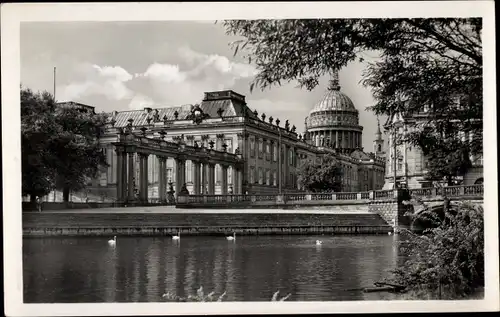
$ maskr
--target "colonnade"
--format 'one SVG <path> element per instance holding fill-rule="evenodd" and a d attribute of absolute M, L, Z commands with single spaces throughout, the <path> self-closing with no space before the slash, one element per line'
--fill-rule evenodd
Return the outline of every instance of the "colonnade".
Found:
<path fill-rule="evenodd" d="M 233 164 L 226 162 L 217 162 L 209 159 L 193 158 L 189 158 L 184 155 L 177 155 L 174 157 L 175 163 L 175 194 L 180 195 L 183 187 L 186 183 L 186 160 L 191 160 L 193 164 L 193 192 L 189 194 L 197 195 L 204 194 L 215 195 L 215 165 L 220 164 L 222 176 L 221 183 L 221 194 L 228 194 L 228 170 L 229 166 L 233 167 L 234 181 L 233 194 L 242 194 L 243 169 L 239 164 Z M 139 175 L 137 181 L 135 178 L 136 171 L 135 170 L 134 157 L 136 153 L 134 149 L 126 150 L 126 148 L 117 147 L 115 151 L 117 155 L 117 200 L 122 202 L 125 201 L 147 201 L 149 184 L 148 173 L 148 158 L 150 154 L 137 152 L 139 171 Z M 160 201 L 167 201 L 168 182 L 167 177 L 167 156 L 157 155 L 159 163 L 158 189 Z M 135 192 L 136 186 L 138 189 L 138 198 Z"/>
<path fill-rule="evenodd" d="M 362 147 L 362 136 L 361 132 L 357 131 L 343 130 L 324 130 L 318 131 L 309 132 L 310 139 L 312 140 L 314 145 L 319 146 L 323 146 L 321 139 L 325 140 L 324 146 L 326 146 L 327 142 L 326 140 L 330 139 L 330 146 L 334 146 L 332 145 L 335 144 L 335 148 L 347 148 L 351 149 L 358 148 Z"/>

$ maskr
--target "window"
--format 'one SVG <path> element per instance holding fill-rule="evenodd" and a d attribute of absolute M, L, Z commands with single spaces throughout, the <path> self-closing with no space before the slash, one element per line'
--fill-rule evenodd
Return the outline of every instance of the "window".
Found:
<path fill-rule="evenodd" d="M 188 160 L 187 162 L 186 160 L 186 181 L 188 182 L 192 182 L 192 176 L 193 166 L 192 161 Z"/>
<path fill-rule="evenodd" d="M 228 184 L 232 184 L 232 170 L 233 172 L 232 166 L 229 166 L 229 168 L 227 170 Z"/>
<path fill-rule="evenodd" d="M 250 182 L 252 185 L 255 181 L 255 167 L 251 166 L 249 170 L 250 175 L 249 176 Z"/>
<path fill-rule="evenodd" d="M 381 152 L 381 144 L 378 144 L 377 148 L 377 152 Z"/>
<path fill-rule="evenodd" d="M 259 167 L 258 170 L 258 182 L 259 184 L 263 184 L 263 172 L 262 168 Z"/>
<path fill-rule="evenodd" d="M 216 180 L 214 181 L 219 182 L 221 181 L 221 166 L 217 164 L 215 166 L 215 176 Z"/>
<path fill-rule="evenodd" d="M 275 170 L 273 173 L 273 185 L 276 186 L 277 186 L 277 173 Z"/>
<path fill-rule="evenodd" d="M 250 153 L 251 157 L 254 157 L 255 155 L 255 139 L 254 137 L 250 137 Z"/>
<path fill-rule="evenodd" d="M 270 151 L 270 146 L 269 142 L 266 142 L 266 160 L 270 160 L 270 156 L 271 154 L 270 155 L 271 149 Z"/>
<path fill-rule="evenodd" d="M 276 162 L 278 157 L 278 147 L 279 146 L 275 145 L 273 147 L 273 161 Z"/>
<path fill-rule="evenodd" d="M 293 150 L 291 149 L 290 148 L 288 152 L 289 158 L 288 157 L 289 163 L 289 165 L 291 166 L 295 165 L 293 163 L 294 156 L 293 158 Z"/>
<path fill-rule="evenodd" d="M 270 177 L 271 173 L 269 169 L 267 169 L 266 172 L 266 185 L 270 185 Z"/>
<path fill-rule="evenodd" d="M 263 154 L 263 140 L 261 139 L 259 139 L 258 148 L 258 157 L 261 158 L 262 158 Z"/>
<path fill-rule="evenodd" d="M 167 182 L 172 182 L 173 176 L 173 169 L 171 168 L 167 168 Z"/>
<path fill-rule="evenodd" d="M 233 150 L 233 140 L 231 139 L 225 139 L 224 142 L 227 146 L 227 152 L 230 153 L 234 153 Z"/>

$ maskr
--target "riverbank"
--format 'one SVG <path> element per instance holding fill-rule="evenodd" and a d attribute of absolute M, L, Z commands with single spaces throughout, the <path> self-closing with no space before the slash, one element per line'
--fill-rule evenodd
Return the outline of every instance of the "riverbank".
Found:
<path fill-rule="evenodd" d="M 387 224 L 378 214 L 362 212 L 328 212 L 328 210 L 251 210 L 247 211 L 235 210 L 178 211 L 170 207 L 137 207 L 132 210 L 128 209 L 105 210 L 107 209 L 76 211 L 78 210 L 55 212 L 23 212 L 23 235 L 27 237 L 62 236 L 157 236 L 178 234 L 185 235 L 225 235 L 235 233 L 239 235 L 299 235 L 322 234 L 386 234 L 392 231 L 392 227 Z"/>

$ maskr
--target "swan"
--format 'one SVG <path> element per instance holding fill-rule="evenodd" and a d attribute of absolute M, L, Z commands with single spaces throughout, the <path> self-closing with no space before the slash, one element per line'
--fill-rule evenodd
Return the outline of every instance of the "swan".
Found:
<path fill-rule="evenodd" d="M 316 245 L 322 245 L 322 241 L 320 240 L 316 240 Z"/>
<path fill-rule="evenodd" d="M 172 240 L 180 240 L 180 232 L 179 230 L 178 235 L 176 235 L 172 236 Z"/>
<path fill-rule="evenodd" d="M 234 241 L 236 238 L 235 232 L 234 234 L 233 232 L 233 236 L 226 236 L 226 239 L 230 241 Z"/>
<path fill-rule="evenodd" d="M 114 238 L 110 240 L 108 240 L 108 244 L 110 245 L 114 245 L 112 246 L 116 245 L 116 236 L 114 236 Z"/>

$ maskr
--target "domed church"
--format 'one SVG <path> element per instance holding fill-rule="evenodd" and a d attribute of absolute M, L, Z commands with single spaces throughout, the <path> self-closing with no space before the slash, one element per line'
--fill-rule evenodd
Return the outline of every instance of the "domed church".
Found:
<path fill-rule="evenodd" d="M 356 150 L 362 150 L 362 135 L 363 127 L 359 125 L 359 112 L 355 107 L 351 99 L 341 91 L 338 78 L 338 73 L 335 73 L 330 83 L 326 93 L 310 112 L 308 117 L 305 118 L 306 138 L 312 145 L 336 149 L 338 153 L 346 154 L 350 154 Z"/>

